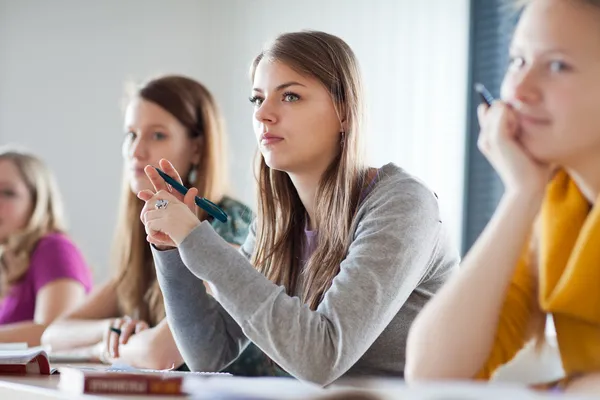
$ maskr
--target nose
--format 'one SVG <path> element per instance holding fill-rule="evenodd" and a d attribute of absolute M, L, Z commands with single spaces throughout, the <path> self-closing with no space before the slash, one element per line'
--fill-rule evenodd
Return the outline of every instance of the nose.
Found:
<path fill-rule="evenodd" d="M 125 158 L 130 159 L 135 159 L 143 161 L 148 159 L 148 154 L 149 154 L 147 146 L 145 142 L 140 136 L 129 142 L 125 142 L 124 154 Z"/>
<path fill-rule="evenodd" d="M 504 98 L 510 103 L 517 107 L 521 104 L 533 105 L 539 102 L 542 98 L 539 79 L 536 74 L 535 70 L 531 69 L 524 69 L 516 73 L 511 74 L 511 76 L 507 77 L 503 86 Z"/>
<path fill-rule="evenodd" d="M 256 110 L 254 114 L 255 119 L 259 122 L 263 124 L 274 124 L 277 120 L 276 106 L 273 104 L 273 100 L 268 99 L 270 98 L 265 98 L 260 105 Z"/>

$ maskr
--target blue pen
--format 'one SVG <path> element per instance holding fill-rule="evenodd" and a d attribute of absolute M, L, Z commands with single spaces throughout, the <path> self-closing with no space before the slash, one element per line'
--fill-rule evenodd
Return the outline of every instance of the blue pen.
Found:
<path fill-rule="evenodd" d="M 474 85 L 476 90 L 480 96 L 481 100 L 486 103 L 488 107 L 491 106 L 491 105 L 494 100 L 493 96 L 491 94 L 484 85 L 480 83 L 477 83 Z"/>
<path fill-rule="evenodd" d="M 195 199 L 195 204 L 204 210 L 210 215 L 222 222 L 226 222 L 228 217 L 226 213 L 222 209 L 212 202 L 210 200 L 196 196 Z M 154 167 L 155 169 L 164 180 L 176 190 L 184 196 L 188 192 L 187 188 L 158 168 Z"/>

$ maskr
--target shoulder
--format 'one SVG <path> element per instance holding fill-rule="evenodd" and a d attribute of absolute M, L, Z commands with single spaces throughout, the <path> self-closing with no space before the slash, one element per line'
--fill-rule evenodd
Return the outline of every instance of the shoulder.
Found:
<path fill-rule="evenodd" d="M 79 249 L 71 239 L 65 233 L 50 233 L 40 239 L 34 249 L 30 261 L 30 273 L 37 287 L 40 287 L 52 280 L 60 278 L 71 278 L 81 282 L 88 290 L 91 286 L 91 272 L 82 254 Z"/>
<path fill-rule="evenodd" d="M 378 172 L 377 180 L 372 190 L 359 207 L 359 215 L 383 213 L 393 218 L 402 220 L 426 217 L 439 222 L 440 216 L 437 195 L 419 179 L 398 166 L 390 163 L 380 168 Z"/>
<path fill-rule="evenodd" d="M 400 277 L 408 271 L 420 274 L 419 282 L 425 276 L 443 281 L 458 263 L 458 253 L 448 236 L 441 217 L 436 194 L 419 179 L 404 170 L 392 164 L 387 164 L 379 170 L 378 178 L 371 192 L 359 207 L 354 222 L 354 233 L 352 245 L 356 253 L 363 251 L 372 260 L 376 258 L 387 257 L 387 266 L 381 266 L 385 270 L 390 269 Z"/>
<path fill-rule="evenodd" d="M 243 221 L 251 222 L 254 217 L 254 214 L 250 207 L 241 202 L 230 197 L 224 196 L 219 205 L 228 215 L 229 218 L 234 219 L 239 219 Z"/>
<path fill-rule="evenodd" d="M 254 214 L 250 207 L 237 200 L 226 196 L 218 204 L 228 216 L 227 222 L 223 223 L 217 220 L 213 220 L 211 224 L 214 229 L 223 239 L 232 244 L 241 245 L 243 244 L 249 232 L 250 225 L 254 217 Z"/>
<path fill-rule="evenodd" d="M 66 234 L 58 232 L 50 233 L 42 237 L 38 242 L 33 250 L 32 257 L 42 256 L 45 257 L 47 253 L 64 252 L 73 252 L 79 254 L 79 250 L 75 244 Z"/>

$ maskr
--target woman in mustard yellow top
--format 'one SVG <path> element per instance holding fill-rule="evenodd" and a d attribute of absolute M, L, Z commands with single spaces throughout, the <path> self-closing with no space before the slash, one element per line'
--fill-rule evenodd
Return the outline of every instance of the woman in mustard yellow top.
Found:
<path fill-rule="evenodd" d="M 553 316 L 562 363 L 567 375 L 562 385 L 572 390 L 581 389 L 600 391 L 600 34 L 600 0 L 532 0 L 527 2 L 511 44 L 511 62 L 503 82 L 501 100 L 478 109 L 480 129 L 479 147 L 501 177 L 505 187 L 505 192 L 492 219 L 465 259 L 460 271 L 423 310 L 412 326 L 407 345 L 406 379 L 488 379 L 497 367 L 508 362 L 529 340 L 543 340 L 545 315 Z"/>

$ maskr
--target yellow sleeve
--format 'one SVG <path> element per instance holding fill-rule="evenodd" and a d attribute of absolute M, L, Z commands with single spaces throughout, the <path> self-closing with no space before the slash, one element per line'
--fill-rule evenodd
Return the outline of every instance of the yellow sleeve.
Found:
<path fill-rule="evenodd" d="M 529 271 L 530 254 L 527 245 L 519 260 L 509 287 L 507 293 L 499 319 L 494 343 L 489 356 L 486 362 L 475 378 L 488 380 L 498 367 L 507 363 L 522 349 L 529 338 L 528 332 L 534 309 L 536 298 L 535 282 Z"/>

